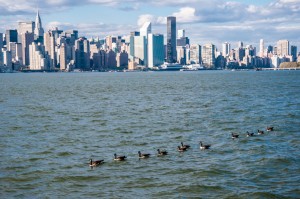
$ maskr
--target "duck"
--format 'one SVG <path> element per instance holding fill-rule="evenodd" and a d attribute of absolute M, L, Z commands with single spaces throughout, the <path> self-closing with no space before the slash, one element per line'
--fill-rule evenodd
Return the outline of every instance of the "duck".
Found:
<path fill-rule="evenodd" d="M 273 131 L 274 129 L 274 127 L 267 127 L 267 129 L 266 127 L 267 131 Z"/>
<path fill-rule="evenodd" d="M 98 160 L 94 161 L 91 159 L 90 158 L 90 162 L 89 166 L 91 167 L 95 167 L 100 165 L 104 163 L 104 160 Z"/>
<path fill-rule="evenodd" d="M 264 131 L 260 130 L 257 130 L 258 134 L 259 135 L 265 134 L 264 133 Z"/>
<path fill-rule="evenodd" d="M 254 133 L 249 133 L 247 130 L 247 137 L 250 137 L 254 136 Z"/>
<path fill-rule="evenodd" d="M 237 134 L 232 133 L 232 139 L 238 138 L 240 136 Z"/>
<path fill-rule="evenodd" d="M 184 145 L 182 141 L 181 143 L 181 147 L 183 147 L 187 149 L 191 148 L 190 147 L 190 145 Z"/>
<path fill-rule="evenodd" d="M 157 149 L 158 153 L 157 155 L 159 156 L 163 156 L 168 154 L 168 152 L 164 150 L 162 151 L 159 149 Z"/>
<path fill-rule="evenodd" d="M 139 151 L 138 152 L 139 158 L 142 159 L 149 158 L 150 156 L 150 154 L 144 154 Z"/>
<path fill-rule="evenodd" d="M 116 152 L 114 155 L 114 160 L 117 161 L 125 161 L 127 157 L 125 156 L 117 156 Z"/>
<path fill-rule="evenodd" d="M 200 141 L 200 149 L 208 149 L 212 146 L 210 145 L 203 145 L 202 141 Z"/>
<path fill-rule="evenodd" d="M 179 152 L 183 152 L 187 150 L 187 148 L 186 147 L 178 146 L 178 150 Z"/>

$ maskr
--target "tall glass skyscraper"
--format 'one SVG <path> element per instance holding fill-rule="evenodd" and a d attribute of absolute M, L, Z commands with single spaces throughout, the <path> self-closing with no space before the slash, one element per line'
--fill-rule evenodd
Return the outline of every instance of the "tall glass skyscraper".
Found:
<path fill-rule="evenodd" d="M 176 48 L 176 17 L 170 16 L 168 17 L 167 18 L 167 56 L 166 58 L 167 62 L 171 63 L 175 63 L 177 59 Z"/>

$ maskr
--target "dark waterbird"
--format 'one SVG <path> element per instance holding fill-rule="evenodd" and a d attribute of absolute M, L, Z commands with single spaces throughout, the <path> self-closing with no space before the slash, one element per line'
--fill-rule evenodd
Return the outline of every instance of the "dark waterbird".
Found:
<path fill-rule="evenodd" d="M 157 155 L 159 156 L 163 156 L 168 154 L 169 153 L 165 150 L 161 151 L 160 149 L 157 149 L 158 153 Z"/>
<path fill-rule="evenodd" d="M 212 146 L 210 145 L 205 145 L 201 142 L 203 141 L 200 141 L 200 149 L 208 149 Z"/>
<path fill-rule="evenodd" d="M 187 148 L 186 147 L 178 146 L 178 150 L 179 152 L 183 152 L 187 150 Z"/>
<path fill-rule="evenodd" d="M 247 137 L 250 137 L 254 136 L 254 133 L 249 133 L 247 130 Z"/>
<path fill-rule="evenodd" d="M 117 156 L 116 152 L 114 155 L 114 160 L 117 161 L 125 161 L 127 157 L 125 156 Z"/>
<path fill-rule="evenodd" d="M 100 165 L 104 163 L 104 160 L 99 160 L 93 161 L 91 158 L 90 161 L 90 167 L 95 167 Z"/>
<path fill-rule="evenodd" d="M 274 127 L 267 127 L 267 131 L 273 131 L 274 129 Z"/>
<path fill-rule="evenodd" d="M 190 145 L 184 145 L 182 141 L 181 143 L 181 147 L 188 149 L 190 148 Z"/>
<path fill-rule="evenodd" d="M 232 139 L 238 138 L 240 136 L 237 134 L 232 133 Z"/>
<path fill-rule="evenodd" d="M 139 158 L 142 159 L 149 158 L 150 156 L 150 154 L 144 154 L 139 151 L 138 152 Z"/>
<path fill-rule="evenodd" d="M 259 135 L 265 134 L 264 133 L 264 131 L 260 130 L 257 130 L 258 134 Z"/>

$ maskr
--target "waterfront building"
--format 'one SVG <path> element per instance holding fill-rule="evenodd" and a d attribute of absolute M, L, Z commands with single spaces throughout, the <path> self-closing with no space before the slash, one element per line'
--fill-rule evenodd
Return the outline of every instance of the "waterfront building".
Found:
<path fill-rule="evenodd" d="M 215 45 L 211 44 L 206 44 L 202 46 L 202 59 L 203 65 L 207 68 L 214 68 L 215 66 Z"/>
<path fill-rule="evenodd" d="M 37 13 L 35 22 L 34 35 L 34 39 L 40 42 L 43 42 L 44 30 L 42 26 L 42 24 L 41 19 L 39 14 L 39 10 L 37 10 Z"/>
<path fill-rule="evenodd" d="M 176 47 L 177 57 L 177 63 L 184 65 L 186 64 L 186 47 L 184 46 L 178 46 Z"/>
<path fill-rule="evenodd" d="M 106 53 L 107 63 L 107 67 L 110 69 L 114 69 L 117 65 L 116 57 L 116 53 L 112 50 L 110 50 Z"/>
<path fill-rule="evenodd" d="M 164 63 L 164 36 L 161 34 L 152 34 L 152 33 L 148 35 L 148 66 L 149 68 L 153 68 L 155 66 L 159 66 Z"/>
<path fill-rule="evenodd" d="M 231 48 L 231 47 L 230 43 L 226 42 L 225 41 L 222 45 L 222 55 L 225 57 L 229 56 Z"/>
<path fill-rule="evenodd" d="M 148 55 L 147 48 L 147 40 L 145 36 L 134 36 L 134 59 L 138 58 L 138 65 L 142 65 L 147 66 L 148 64 L 148 62 L 147 57 L 148 59 L 147 53 Z"/>
<path fill-rule="evenodd" d="M 50 62 L 48 64 L 52 70 L 53 69 L 56 67 L 57 63 L 57 58 L 55 48 L 56 44 L 55 43 L 55 38 L 52 31 L 50 29 L 48 32 L 44 33 L 44 42 L 45 50 L 47 54 L 49 57 L 50 58 L 46 60 Z"/>
<path fill-rule="evenodd" d="M 130 39 L 129 46 L 130 50 L 129 51 L 129 55 L 130 57 L 134 57 L 135 56 L 134 53 L 135 49 L 134 51 L 134 37 L 136 36 L 140 36 L 140 32 L 138 31 L 134 31 L 130 33 Z"/>
<path fill-rule="evenodd" d="M 264 57 L 264 40 L 262 39 L 260 39 L 260 52 L 259 56 L 262 57 Z"/>
<path fill-rule="evenodd" d="M 198 44 L 192 44 L 190 47 L 190 64 L 201 64 L 202 60 L 201 59 L 201 46 Z"/>
<path fill-rule="evenodd" d="M 177 55 L 176 52 L 176 17 L 172 16 L 168 16 L 170 17 L 167 17 L 167 54 L 166 61 L 170 63 L 175 63 L 177 59 L 176 56 Z"/>
<path fill-rule="evenodd" d="M 291 61 L 296 62 L 297 60 L 297 46 L 293 46 L 292 44 L 291 49 L 291 54 L 293 58 L 293 60 Z"/>
<path fill-rule="evenodd" d="M 9 44 L 9 42 L 18 42 L 18 33 L 16 29 L 9 29 L 11 30 L 6 30 L 6 36 L 5 34 L 6 44 Z"/>
<path fill-rule="evenodd" d="M 238 48 L 236 51 L 236 59 L 238 62 L 242 61 L 245 55 L 245 49 L 243 48 Z"/>
<path fill-rule="evenodd" d="M 116 58 L 117 63 L 117 67 L 127 67 L 128 65 L 128 53 L 124 51 L 123 51 L 119 53 L 117 53 Z"/>
<path fill-rule="evenodd" d="M 31 46 L 30 44 L 29 46 L 30 64 L 29 69 L 32 70 L 49 70 L 47 58 L 45 48 L 45 46 L 39 42 L 39 43 L 32 42 Z"/>
<path fill-rule="evenodd" d="M 285 56 L 290 55 L 289 49 L 290 51 L 289 42 L 288 40 L 279 40 L 277 43 L 277 55 L 280 56 Z"/>
<path fill-rule="evenodd" d="M 75 68 L 77 69 L 86 70 L 90 70 L 90 50 L 89 41 L 84 37 L 80 37 L 79 39 L 75 41 Z"/>
<path fill-rule="evenodd" d="M 3 58 L 3 64 L 7 69 L 12 70 L 12 57 L 11 52 L 6 49 L 4 50 L 3 48 L 2 52 L 3 56 L 2 54 Z"/>

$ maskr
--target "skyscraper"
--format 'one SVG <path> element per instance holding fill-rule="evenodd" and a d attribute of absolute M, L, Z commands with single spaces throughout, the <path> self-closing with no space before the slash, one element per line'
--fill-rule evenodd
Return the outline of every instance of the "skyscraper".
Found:
<path fill-rule="evenodd" d="M 176 17 L 172 16 L 168 16 L 170 17 L 167 17 L 167 56 L 166 58 L 167 62 L 171 63 L 175 63 L 177 59 L 176 48 Z"/>
<path fill-rule="evenodd" d="M 164 61 L 164 39 L 163 35 L 159 34 L 149 34 L 148 37 L 148 66 L 149 68 L 153 68 L 155 66 L 160 66 Z"/>
<path fill-rule="evenodd" d="M 293 46 L 292 44 L 291 49 L 291 53 L 293 60 L 291 61 L 296 62 L 297 58 L 297 46 Z"/>
<path fill-rule="evenodd" d="M 0 53 L 1 51 L 1 50 L 3 46 L 3 33 L 0 33 Z"/>
<path fill-rule="evenodd" d="M 146 22 L 142 27 L 141 29 L 140 27 L 140 36 L 146 36 L 144 37 L 148 38 L 148 34 L 152 33 L 151 32 L 151 22 Z"/>
<path fill-rule="evenodd" d="M 192 44 L 190 47 L 190 64 L 200 64 L 202 62 L 201 57 L 201 46 L 198 44 Z"/>
<path fill-rule="evenodd" d="M 42 27 L 42 24 L 41 19 L 39 13 L 39 11 L 37 11 L 37 13 L 35 23 L 34 36 L 36 41 L 37 40 L 43 42 L 43 39 L 44 31 Z"/>
<path fill-rule="evenodd" d="M 30 45 L 29 46 L 30 64 L 30 70 L 48 70 L 48 62 L 46 57 L 45 46 L 40 43 L 31 42 L 33 43 Z"/>
<path fill-rule="evenodd" d="M 22 42 L 21 40 L 22 44 L 22 55 L 23 65 L 28 66 L 30 64 L 29 57 L 29 46 L 34 40 L 34 33 L 31 33 L 27 32 L 21 35 Z"/>
<path fill-rule="evenodd" d="M 260 39 L 260 57 L 264 57 L 264 40 L 262 39 Z"/>
<path fill-rule="evenodd" d="M 206 44 L 202 46 L 202 59 L 203 63 L 206 68 L 213 68 L 215 65 L 215 45 L 211 44 Z"/>
<path fill-rule="evenodd" d="M 230 50 L 231 46 L 230 43 L 226 42 L 222 44 L 222 55 L 225 57 L 229 56 L 230 52 L 231 48 Z"/>
<path fill-rule="evenodd" d="M 89 42 L 86 38 L 82 37 L 77 40 L 76 39 L 75 46 L 75 55 L 76 53 L 75 60 L 75 66 L 77 69 L 86 70 L 90 70 L 90 51 Z"/>
<path fill-rule="evenodd" d="M 9 42 L 18 42 L 18 34 L 17 30 L 6 30 L 6 44 L 9 44 Z"/>
<path fill-rule="evenodd" d="M 31 21 L 27 21 L 29 22 L 19 22 L 18 25 L 18 41 L 20 44 L 22 40 L 21 36 L 22 38 L 22 34 L 25 34 L 26 32 L 33 33 L 35 28 L 35 22 Z"/>
<path fill-rule="evenodd" d="M 279 40 L 277 43 L 277 55 L 280 56 L 285 56 L 289 55 L 289 41 L 287 40 Z"/>

